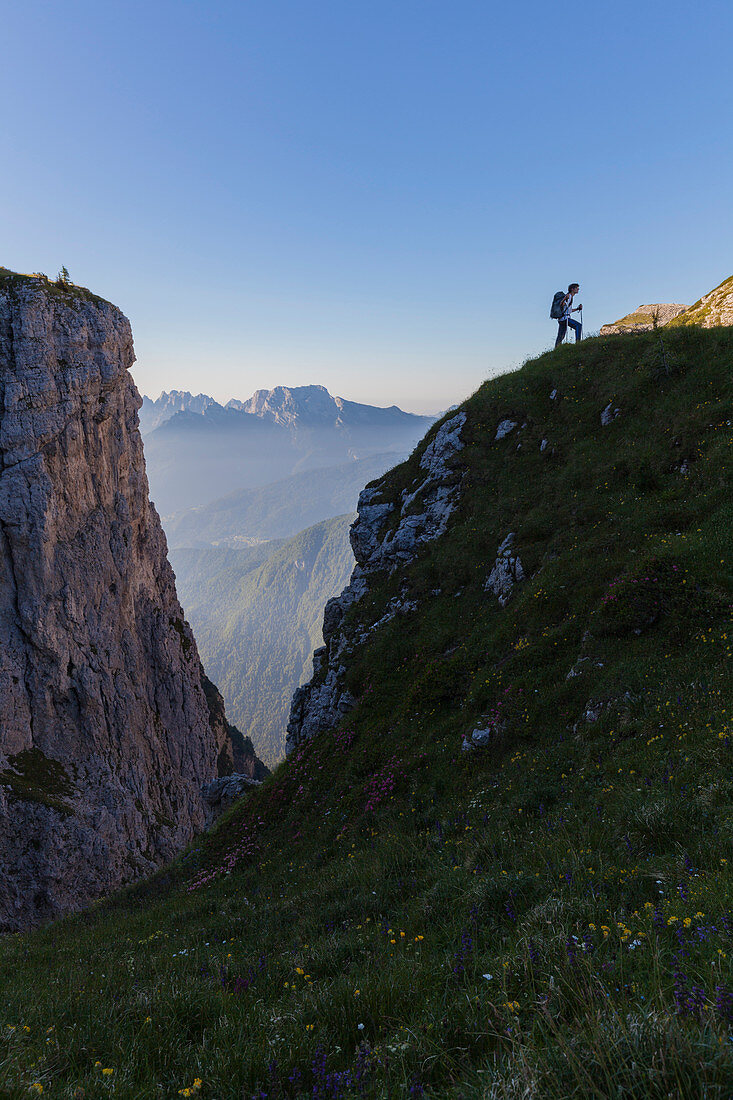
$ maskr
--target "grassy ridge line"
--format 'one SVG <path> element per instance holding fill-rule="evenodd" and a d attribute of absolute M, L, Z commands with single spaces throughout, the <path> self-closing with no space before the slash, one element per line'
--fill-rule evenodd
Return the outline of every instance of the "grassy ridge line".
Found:
<path fill-rule="evenodd" d="M 664 335 L 670 372 L 666 373 L 655 334 L 611 337 L 561 349 L 483 386 L 467 404 L 461 505 L 448 532 L 407 569 L 375 585 L 359 617 L 376 618 L 403 581 L 419 610 L 379 629 L 351 661 L 346 675 L 360 702 L 342 730 L 315 738 L 167 871 L 91 910 L 31 935 L 7 937 L 0 948 L 0 1092 L 24 1097 L 35 1083 L 49 1095 L 126 1096 L 200 1096 L 665 1097 L 729 1096 L 733 1084 L 733 875 L 733 791 L 730 719 L 730 423 L 733 332 L 682 330 Z M 529 578 L 503 612 L 482 587 L 499 544 L 510 529 Z M 461 753 L 460 740 L 477 722 L 494 720 L 497 737 L 487 752 Z M 396 499 L 415 474 L 415 457 L 381 482 Z M 527 426 L 494 443 L 495 424 L 508 415 Z M 621 415 L 604 429 L 599 414 L 610 401 Z"/>

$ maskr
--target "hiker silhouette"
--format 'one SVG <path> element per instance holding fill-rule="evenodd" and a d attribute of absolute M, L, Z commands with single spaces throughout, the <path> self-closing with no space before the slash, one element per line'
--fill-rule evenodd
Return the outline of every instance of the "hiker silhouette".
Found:
<path fill-rule="evenodd" d="M 550 318 L 558 320 L 558 333 L 555 344 L 555 348 L 559 346 L 565 338 L 568 326 L 572 327 L 575 333 L 576 344 L 582 337 L 582 323 L 572 318 L 571 313 L 582 311 L 582 305 L 573 308 L 573 299 L 580 289 L 579 284 L 570 283 L 567 292 L 559 291 L 554 295 L 550 313 Z"/>

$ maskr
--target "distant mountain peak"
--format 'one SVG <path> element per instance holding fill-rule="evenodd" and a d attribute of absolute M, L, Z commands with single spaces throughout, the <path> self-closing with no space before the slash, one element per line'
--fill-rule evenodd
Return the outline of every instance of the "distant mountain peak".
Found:
<path fill-rule="evenodd" d="M 179 429 L 187 419 L 191 427 L 205 427 L 203 420 L 197 421 L 191 417 L 206 417 L 207 427 L 214 429 L 216 425 L 234 427 L 238 414 L 259 420 L 263 427 L 268 424 L 295 434 L 335 429 L 340 435 L 373 430 L 415 429 L 422 433 L 435 418 L 405 412 L 395 405 L 383 407 L 359 403 L 331 395 L 324 385 L 312 384 L 292 387 L 279 385 L 271 389 L 259 389 L 247 400 L 231 399 L 222 405 L 206 394 L 193 395 L 188 391 L 163 391 L 156 400 L 145 396 L 139 413 L 140 429 L 145 436 L 173 420 Z"/>
<path fill-rule="evenodd" d="M 278 386 L 270 390 L 260 389 L 247 401 L 239 404 L 241 410 L 291 427 L 296 421 L 307 422 L 333 422 L 338 419 L 339 411 L 338 399 L 334 399 L 325 387 L 320 385 L 294 387 Z"/>

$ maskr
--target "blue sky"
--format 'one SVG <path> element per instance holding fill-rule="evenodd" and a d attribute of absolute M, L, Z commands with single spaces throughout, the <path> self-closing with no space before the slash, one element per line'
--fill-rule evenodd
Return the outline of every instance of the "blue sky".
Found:
<path fill-rule="evenodd" d="M 55 273 L 65 263 L 73 279 L 119 304 L 132 321 L 138 359 L 134 372 L 140 390 L 155 395 L 164 387 L 245 398 L 256 388 L 317 383 L 351 399 L 429 412 L 459 401 L 487 377 L 512 367 L 551 344 L 556 329 L 547 317 L 553 290 L 579 280 L 588 331 L 650 300 L 691 302 L 733 272 L 733 83 L 729 76 L 733 4 L 646 0 L 557 4 L 407 0 L 304 0 L 39 2 L 5 3 L 2 14 L 3 169 L 0 175 L 1 264 L 17 270 Z"/>

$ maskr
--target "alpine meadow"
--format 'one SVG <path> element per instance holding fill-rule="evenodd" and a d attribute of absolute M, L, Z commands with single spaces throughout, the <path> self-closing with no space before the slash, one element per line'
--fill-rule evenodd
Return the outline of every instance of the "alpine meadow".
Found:
<path fill-rule="evenodd" d="M 358 597 L 325 614 L 324 641 L 302 707 L 325 706 L 321 731 L 305 738 L 291 722 L 290 754 L 270 775 L 157 873 L 50 925 L 0 939 L 0 1091 L 3 1096 L 102 1097 L 482 1097 L 728 1097 L 733 1085 L 733 812 L 730 605 L 732 328 L 683 327 L 596 339 L 548 353 L 488 383 L 432 427 L 410 457 L 362 493 L 353 541 L 361 578 Z M 451 502 L 438 533 L 419 527 L 432 502 Z"/>

